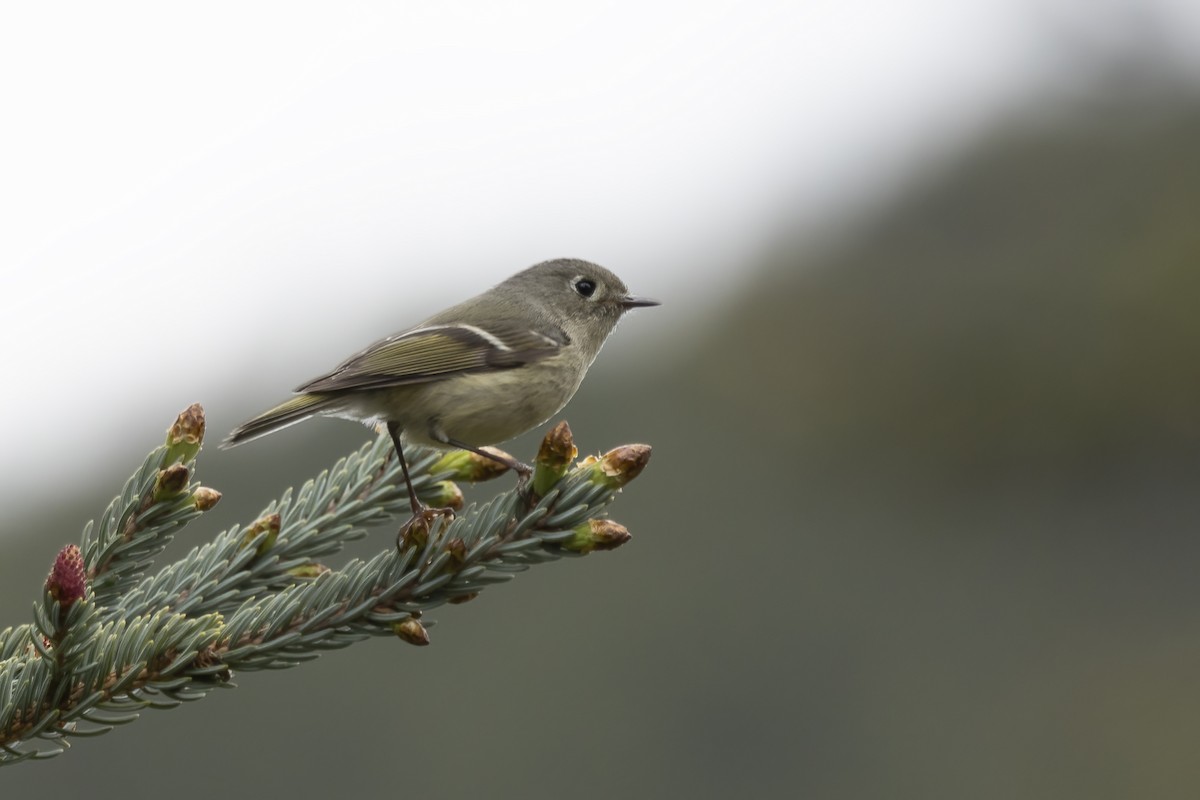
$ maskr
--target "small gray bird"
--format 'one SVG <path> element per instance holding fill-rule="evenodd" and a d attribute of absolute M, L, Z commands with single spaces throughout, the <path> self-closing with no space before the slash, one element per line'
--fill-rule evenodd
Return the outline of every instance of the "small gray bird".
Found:
<path fill-rule="evenodd" d="M 558 259 L 531 266 L 476 297 L 440 312 L 414 327 L 380 340 L 327 373 L 296 388 L 298 395 L 246 422 L 230 434 L 221 447 L 232 447 L 317 415 L 335 416 L 374 424 L 385 422 L 400 461 L 414 515 L 401 533 L 419 517 L 429 524 L 436 515 L 451 515 L 449 509 L 430 509 L 418 500 L 410 479 L 400 439 L 442 448 L 461 448 L 503 463 L 525 478 L 532 472 L 526 464 L 478 448 L 512 439 L 546 421 L 569 402 L 604 343 L 627 310 L 659 304 L 654 300 L 629 295 L 625 284 L 609 270 L 580 259 Z"/>

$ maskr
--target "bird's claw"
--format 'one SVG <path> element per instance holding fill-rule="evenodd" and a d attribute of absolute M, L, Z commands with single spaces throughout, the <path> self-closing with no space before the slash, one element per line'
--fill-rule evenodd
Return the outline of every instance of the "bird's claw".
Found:
<path fill-rule="evenodd" d="M 455 512 L 453 508 L 447 507 L 433 507 L 421 505 L 413 514 L 400 528 L 397 534 L 396 546 L 398 551 L 403 551 L 404 547 L 410 544 L 423 544 L 439 519 L 444 519 L 447 524 L 455 518 Z"/>

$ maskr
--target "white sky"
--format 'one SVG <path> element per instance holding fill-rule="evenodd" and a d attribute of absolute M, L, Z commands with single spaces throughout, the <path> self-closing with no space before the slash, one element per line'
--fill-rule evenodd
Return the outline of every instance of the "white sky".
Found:
<path fill-rule="evenodd" d="M 811 226 L 1070 69 L 1053 34 L 1087 45 L 1117 45 L 1139 21 L 1132 7 L 1161 7 L 1170 23 L 1163 35 L 1198 48 L 1200 4 L 1181 0 L 1094 2 L 1062 0 L 959 0 L 755 2 L 396 2 L 379 3 L 8 3 L 0 13 L 0 357 L 5 378 L 0 405 L 0 503 L 45 480 L 51 459 L 69 451 L 84 465 L 105 463 L 108 446 L 129 435 L 143 453 L 178 410 L 194 400 L 230 399 L 233 381 L 246 388 L 218 417 L 228 426 L 363 345 L 545 258 L 570 254 L 598 261 L 621 273 L 634 291 L 667 301 L 655 323 L 662 332 L 685 333 L 689 317 L 676 311 L 714 301 L 787 217 Z M 81 447 L 76 426 L 83 417 L 104 422 L 105 432 Z"/>

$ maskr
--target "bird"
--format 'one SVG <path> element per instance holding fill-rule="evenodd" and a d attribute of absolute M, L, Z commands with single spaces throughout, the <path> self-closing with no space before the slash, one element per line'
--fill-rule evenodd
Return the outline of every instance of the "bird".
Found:
<path fill-rule="evenodd" d="M 376 426 L 384 423 L 398 457 L 413 514 L 397 535 L 398 546 L 408 528 L 420 520 L 428 528 L 438 516 L 453 518 L 453 509 L 428 507 L 415 495 L 404 451 L 404 442 L 472 452 L 516 470 L 523 485 L 533 470 L 505 453 L 481 448 L 504 442 L 544 423 L 569 403 L 603 345 L 624 315 L 633 309 L 660 305 L 659 301 L 630 294 L 622 280 L 604 267 L 574 257 L 541 262 L 517 273 L 483 293 L 444 310 L 414 326 L 377 341 L 328 372 L 297 387 L 294 396 L 236 427 L 220 446 L 229 449 L 318 415 L 345 418 Z"/>

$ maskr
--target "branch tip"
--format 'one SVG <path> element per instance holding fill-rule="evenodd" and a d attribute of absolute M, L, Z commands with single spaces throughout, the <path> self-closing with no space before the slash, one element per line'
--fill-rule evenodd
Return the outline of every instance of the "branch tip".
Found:
<path fill-rule="evenodd" d="M 177 419 L 168 430 L 165 444 L 168 450 L 167 463 L 178 461 L 186 462 L 194 458 L 201 448 L 205 432 L 205 417 L 203 407 L 198 403 L 194 403 L 178 415 Z"/>
<path fill-rule="evenodd" d="M 591 482 L 614 489 L 621 488 L 640 475 L 648 463 L 651 455 L 651 446 L 643 444 L 630 444 L 617 447 L 598 458 L 590 456 L 580 463 L 580 469 L 591 469 Z"/>
<path fill-rule="evenodd" d="M 194 507 L 199 511 L 207 511 L 214 507 L 222 498 L 222 493 L 210 487 L 201 486 L 193 491 L 192 496 Z"/>
<path fill-rule="evenodd" d="M 578 456 L 578 450 L 574 443 L 572 432 L 568 423 L 564 419 L 548 432 L 541 443 L 535 461 L 533 481 L 533 491 L 539 497 L 545 496 L 567 473 L 573 460 Z"/>
<path fill-rule="evenodd" d="M 574 529 L 574 536 L 562 544 L 565 550 L 585 554 L 595 551 L 612 550 L 628 542 L 632 537 L 627 528 L 621 524 L 605 518 L 587 520 Z"/>

